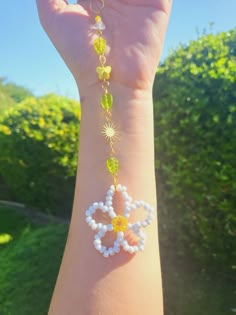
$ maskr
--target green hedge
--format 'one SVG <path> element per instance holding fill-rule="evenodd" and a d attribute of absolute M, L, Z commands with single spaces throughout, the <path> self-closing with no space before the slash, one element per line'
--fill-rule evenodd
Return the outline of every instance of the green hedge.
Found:
<path fill-rule="evenodd" d="M 179 243 L 183 244 L 200 259 L 202 263 L 231 271 L 236 260 L 235 242 L 236 220 L 236 80 L 236 29 L 229 32 L 203 36 L 185 46 L 181 46 L 168 57 L 158 70 L 154 86 L 156 147 L 156 162 L 162 233 L 181 250 Z"/>
<path fill-rule="evenodd" d="M 55 212 L 59 213 L 64 210 L 71 210 L 73 195 L 77 162 L 78 140 L 80 111 L 79 104 L 75 101 L 66 98 L 53 95 L 50 95 L 39 98 L 29 98 L 5 112 L 0 120 L 0 174 L 15 200 L 40 208 L 45 211 Z"/>

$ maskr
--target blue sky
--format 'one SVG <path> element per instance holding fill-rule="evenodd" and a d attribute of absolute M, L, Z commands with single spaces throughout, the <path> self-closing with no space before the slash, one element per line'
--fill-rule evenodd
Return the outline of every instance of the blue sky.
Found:
<path fill-rule="evenodd" d="M 73 78 L 47 37 L 40 25 L 37 14 L 36 5 L 34 0 L 13 0 L 11 1 L 1 1 L 0 18 L 0 77 L 6 77 L 11 81 L 29 88 L 35 95 L 40 95 L 52 92 L 74 98 L 78 99 L 79 95 Z M 172 14 L 167 33 L 162 59 L 166 57 L 170 49 L 177 47 L 179 43 L 187 43 L 188 41 L 197 37 L 197 28 L 201 33 L 205 28 L 209 30 L 209 23 L 214 22 L 213 32 L 226 31 L 236 26 L 236 0 L 200 0 L 196 1 L 182 0 L 174 0 Z"/>

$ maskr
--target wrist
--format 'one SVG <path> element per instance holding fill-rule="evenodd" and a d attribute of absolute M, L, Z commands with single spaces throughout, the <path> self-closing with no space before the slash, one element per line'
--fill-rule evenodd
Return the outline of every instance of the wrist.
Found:
<path fill-rule="evenodd" d="M 113 103 L 112 112 L 113 116 L 117 115 L 121 118 L 126 119 L 128 113 L 138 114 L 138 111 L 144 110 L 147 114 L 152 115 L 152 108 L 153 104 L 152 95 L 152 89 L 137 89 L 128 87 L 120 84 L 116 82 L 111 82 L 109 87 L 109 91 L 113 96 Z M 100 82 L 96 82 L 89 87 L 85 88 L 78 86 L 80 97 L 81 107 L 84 114 L 88 117 L 90 115 L 94 117 L 101 116 L 102 106 L 101 108 L 100 99 L 104 91 L 101 89 Z"/>

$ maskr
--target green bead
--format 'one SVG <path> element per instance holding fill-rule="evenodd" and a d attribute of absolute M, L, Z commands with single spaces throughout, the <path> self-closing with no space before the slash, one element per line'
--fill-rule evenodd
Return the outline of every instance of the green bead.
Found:
<path fill-rule="evenodd" d="M 100 37 L 99 37 L 95 39 L 93 43 L 93 45 L 94 49 L 97 54 L 104 54 L 106 49 L 106 40 L 104 38 Z"/>
<path fill-rule="evenodd" d="M 119 167 L 119 162 L 117 158 L 113 157 L 109 158 L 106 162 L 107 167 L 109 172 L 113 175 L 116 175 L 118 173 Z"/>
<path fill-rule="evenodd" d="M 102 95 L 101 100 L 101 104 L 103 108 L 103 109 L 108 110 L 110 110 L 112 108 L 113 102 L 113 98 L 112 94 L 108 93 L 104 93 L 106 94 Z"/>

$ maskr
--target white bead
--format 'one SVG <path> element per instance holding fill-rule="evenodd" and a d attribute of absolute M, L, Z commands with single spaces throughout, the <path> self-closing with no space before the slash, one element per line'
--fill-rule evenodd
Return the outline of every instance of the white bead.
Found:
<path fill-rule="evenodd" d="M 106 201 L 112 201 L 113 199 L 113 197 L 111 196 L 107 196 L 106 199 Z"/>
<path fill-rule="evenodd" d="M 98 202 L 94 202 L 92 206 L 94 207 L 92 208 L 98 208 Z"/>
<path fill-rule="evenodd" d="M 96 230 L 97 228 L 97 224 L 95 223 L 91 225 L 92 230 Z"/>
<path fill-rule="evenodd" d="M 100 232 L 105 233 L 107 232 L 107 226 L 105 225 L 103 225 L 100 231 Z"/>
<path fill-rule="evenodd" d="M 102 223 L 98 223 L 97 226 L 98 230 L 100 230 L 102 228 L 103 224 Z"/>
<path fill-rule="evenodd" d="M 101 240 L 101 235 L 99 233 L 95 235 L 95 239 L 97 240 Z"/>
<path fill-rule="evenodd" d="M 138 201 L 140 202 L 140 207 L 143 207 L 143 209 L 146 203 L 142 200 Z"/>
<path fill-rule="evenodd" d="M 113 229 L 113 228 L 112 224 L 108 224 L 107 226 L 107 230 L 110 231 L 114 230 Z"/>
<path fill-rule="evenodd" d="M 125 191 L 127 191 L 127 187 L 126 186 L 122 186 L 122 190 Z"/>
<path fill-rule="evenodd" d="M 136 206 L 139 207 L 141 206 L 141 202 L 140 201 L 136 201 Z"/>
<path fill-rule="evenodd" d="M 129 243 L 127 241 L 125 238 L 122 242 L 122 244 L 123 246 Z"/>
<path fill-rule="evenodd" d="M 145 240 L 141 239 L 139 241 L 139 245 L 145 245 Z"/>
<path fill-rule="evenodd" d="M 142 231 L 139 232 L 139 237 L 142 239 L 146 239 L 146 234 Z"/>
<path fill-rule="evenodd" d="M 127 201 L 127 202 L 131 203 L 132 202 L 132 198 L 130 196 L 126 199 Z"/>
<path fill-rule="evenodd" d="M 105 245 L 104 247 L 103 245 L 100 250 L 100 253 L 104 253 L 104 252 L 106 249 Z"/>
<path fill-rule="evenodd" d="M 123 241 L 124 236 L 124 232 L 118 232 L 117 234 L 117 238 L 120 239 L 122 239 Z"/>
<path fill-rule="evenodd" d="M 100 251 L 102 247 L 101 244 L 97 244 L 96 246 L 95 244 L 95 248 L 99 251 Z"/>
<path fill-rule="evenodd" d="M 94 242 L 95 247 L 96 245 L 100 245 L 101 244 L 101 240 L 99 239 L 95 239 Z"/>
<path fill-rule="evenodd" d="M 106 201 L 106 205 L 109 207 L 112 206 L 112 201 Z"/>
<path fill-rule="evenodd" d="M 102 230 L 103 226 L 99 231 L 98 235 L 99 235 L 101 239 L 105 234 L 105 233 L 107 233 Z"/>
<path fill-rule="evenodd" d="M 139 251 L 143 251 L 144 249 L 144 245 L 138 245 Z"/>
<path fill-rule="evenodd" d="M 142 227 L 146 227 L 148 225 L 146 221 L 147 220 L 143 221 L 142 220 L 141 225 Z"/>
<path fill-rule="evenodd" d="M 111 185 L 110 188 L 112 191 L 115 191 L 115 186 L 113 185 Z"/>
<path fill-rule="evenodd" d="M 93 220 L 90 220 L 89 225 L 91 226 L 96 223 L 95 220 L 91 219 Z"/>
<path fill-rule="evenodd" d="M 103 255 L 105 258 L 109 257 L 109 253 L 108 250 L 105 250 L 103 254 Z"/>
<path fill-rule="evenodd" d="M 130 246 L 128 244 L 124 244 L 126 245 L 123 245 L 123 249 L 126 251 L 129 251 Z"/>
<path fill-rule="evenodd" d="M 114 246 L 113 249 L 115 253 L 119 253 L 120 251 L 120 247 L 118 246 Z"/>
<path fill-rule="evenodd" d="M 110 190 L 108 190 L 107 195 L 108 196 L 113 196 L 114 195 L 114 191 Z"/>
<path fill-rule="evenodd" d="M 130 202 L 126 201 L 125 202 L 124 204 L 126 208 L 129 208 L 130 206 Z"/>
<path fill-rule="evenodd" d="M 116 215 L 114 211 L 112 210 L 113 211 L 109 211 L 109 216 L 112 218 L 116 217 Z"/>
<path fill-rule="evenodd" d="M 124 192 L 123 190 L 122 195 L 125 200 L 128 198 L 129 198 L 129 196 L 127 192 L 125 190 Z"/>
<path fill-rule="evenodd" d="M 114 247 L 119 247 L 121 243 L 120 242 L 116 240 L 114 243 Z"/>
<path fill-rule="evenodd" d="M 113 248 L 110 248 L 108 249 L 109 255 L 114 255 L 114 251 Z"/>
<path fill-rule="evenodd" d="M 101 212 L 105 212 L 104 213 L 108 211 L 108 207 L 105 205 L 104 205 L 101 210 L 103 211 Z"/>
<path fill-rule="evenodd" d="M 118 184 L 116 187 L 116 189 L 119 193 L 122 189 L 122 188 L 121 184 Z"/>
<path fill-rule="evenodd" d="M 103 207 L 104 203 L 103 202 L 99 202 L 98 204 L 98 208 L 101 209 Z"/>
<path fill-rule="evenodd" d="M 86 222 L 89 223 L 92 221 L 92 217 L 90 216 L 89 215 L 86 219 Z"/>
<path fill-rule="evenodd" d="M 150 225 L 152 223 L 152 219 L 148 218 L 149 219 L 146 219 L 147 224 Z"/>
<path fill-rule="evenodd" d="M 136 233 L 140 230 L 139 229 L 134 223 L 134 226 L 133 224 L 131 228 L 134 233 Z"/>
<path fill-rule="evenodd" d="M 138 246 L 133 246 L 134 252 L 138 252 Z"/>
<path fill-rule="evenodd" d="M 134 249 L 133 246 L 129 246 L 129 249 L 128 250 L 130 254 L 133 254 L 134 253 Z"/>
<path fill-rule="evenodd" d="M 129 218 L 130 216 L 130 212 L 129 211 L 125 211 L 124 216 L 124 217 Z"/>

